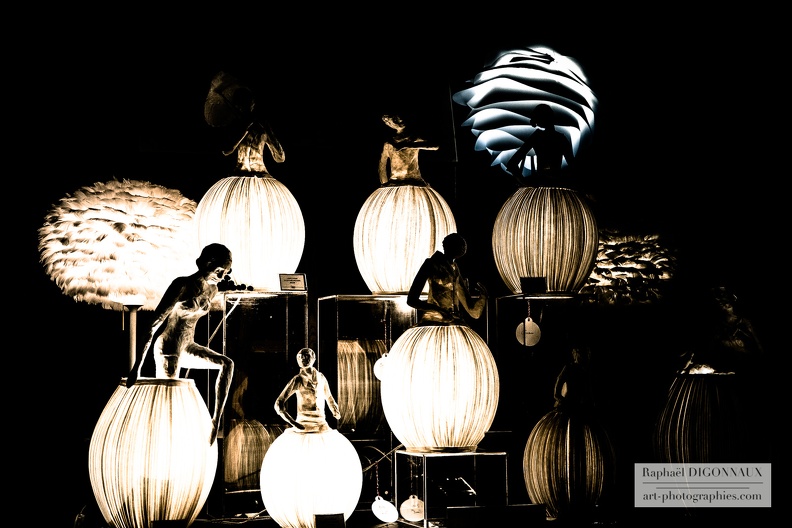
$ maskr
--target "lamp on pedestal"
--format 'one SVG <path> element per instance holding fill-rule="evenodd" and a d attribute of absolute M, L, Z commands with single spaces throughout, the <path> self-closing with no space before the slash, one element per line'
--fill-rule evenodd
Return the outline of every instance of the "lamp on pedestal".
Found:
<path fill-rule="evenodd" d="M 497 165 L 518 180 L 520 187 L 506 201 L 498 214 L 493 228 L 492 241 L 495 262 L 502 279 L 514 294 L 521 293 L 520 277 L 546 277 L 547 292 L 577 293 L 584 285 L 593 268 L 598 248 L 598 233 L 596 221 L 588 205 L 575 190 L 559 183 L 562 170 L 568 169 L 592 131 L 597 100 L 577 62 L 544 46 L 505 51 L 473 79 L 473 86 L 454 94 L 453 100 L 470 108 L 470 115 L 463 125 L 470 126 L 476 138 L 475 149 L 490 152 L 493 166 Z"/>
<path fill-rule="evenodd" d="M 436 146 L 431 145 L 420 138 L 409 135 L 405 124 L 399 116 L 384 115 L 382 120 L 397 133 L 384 144 L 379 167 L 380 186 L 367 198 L 357 216 L 353 236 L 354 253 L 361 276 L 373 294 L 406 294 L 425 257 L 440 249 L 443 238 L 450 233 L 456 231 L 456 223 L 450 207 L 444 198 L 424 180 L 419 169 L 418 158 L 420 150 L 437 150 Z"/>
<path fill-rule="evenodd" d="M 305 244 L 305 222 L 299 205 L 290 190 L 268 172 L 264 162 L 265 146 L 277 163 L 285 161 L 285 152 L 269 126 L 254 115 L 255 99 L 249 89 L 232 76 L 221 71 L 213 78 L 204 108 L 205 119 L 209 125 L 233 130 L 235 142 L 225 155 L 237 154 L 236 174 L 218 180 L 204 195 L 197 206 L 195 216 L 198 248 L 210 243 L 220 243 L 228 247 L 234 257 L 231 279 L 237 284 L 248 286 L 258 291 L 280 291 L 280 274 L 295 272 L 299 264 Z"/>

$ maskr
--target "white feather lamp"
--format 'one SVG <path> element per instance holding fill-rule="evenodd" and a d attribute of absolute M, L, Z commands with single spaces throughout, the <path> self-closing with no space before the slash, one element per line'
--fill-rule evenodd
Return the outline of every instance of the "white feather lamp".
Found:
<path fill-rule="evenodd" d="M 84 187 L 63 198 L 47 213 L 44 224 L 39 230 L 39 253 L 45 271 L 64 293 L 79 301 L 101 305 L 104 309 L 130 310 L 130 369 L 135 361 L 135 314 L 137 309 L 153 310 L 174 277 L 190 274 L 194 265 L 193 218 L 197 204 L 177 191 L 144 181 L 124 179 L 98 183 Z"/>

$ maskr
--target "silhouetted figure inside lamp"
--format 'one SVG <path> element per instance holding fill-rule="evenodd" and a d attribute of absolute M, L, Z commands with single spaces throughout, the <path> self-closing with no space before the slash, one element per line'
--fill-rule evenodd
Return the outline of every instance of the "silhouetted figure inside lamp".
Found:
<path fill-rule="evenodd" d="M 515 177 L 520 185 L 526 185 L 523 175 L 523 170 L 527 155 L 532 148 L 534 152 L 535 167 L 532 167 L 532 174 L 536 175 L 537 179 L 557 176 L 561 171 L 564 158 L 570 167 L 573 162 L 573 150 L 570 142 L 566 136 L 555 129 L 555 112 L 548 104 L 538 104 L 531 115 L 531 125 L 536 129 L 517 150 L 510 159 L 506 167 L 509 173 Z"/>
<path fill-rule="evenodd" d="M 153 355 L 156 378 L 178 379 L 182 368 L 219 369 L 216 381 L 216 393 L 209 440 L 211 445 L 216 439 L 220 420 L 229 391 L 234 369 L 233 361 L 228 357 L 195 342 L 195 330 L 197 322 L 210 311 L 211 304 L 218 292 L 217 284 L 231 271 L 232 259 L 230 250 L 222 244 L 208 244 L 196 260 L 198 271 L 191 275 L 175 278 L 164 293 L 154 312 L 154 320 L 142 353 L 127 378 L 126 384 L 129 388 L 137 381 L 143 363 L 149 352 Z"/>
<path fill-rule="evenodd" d="M 574 412 L 590 412 L 594 406 L 593 393 L 589 369 L 590 359 L 590 349 L 583 347 L 574 347 L 571 352 L 572 360 L 563 367 L 556 381 L 554 389 L 554 408 Z"/>
<path fill-rule="evenodd" d="M 406 125 L 401 117 L 397 115 L 385 115 L 381 118 L 385 124 L 396 131 L 392 138 L 384 144 L 379 164 L 379 173 L 381 184 L 388 184 L 393 185 L 407 183 L 422 185 L 426 184 L 421 175 L 418 162 L 419 150 L 438 150 L 439 146 L 430 144 L 423 139 L 408 134 Z"/>
<path fill-rule="evenodd" d="M 307 433 L 314 432 L 323 432 L 330 429 L 325 417 L 325 403 L 335 419 L 340 419 L 340 413 L 338 405 L 330 391 L 328 383 L 324 375 L 313 367 L 316 357 L 315 352 L 310 348 L 303 348 L 298 353 L 296 358 L 300 369 L 299 373 L 289 381 L 275 402 L 275 410 L 284 420 L 295 428 Z M 287 399 L 296 394 L 297 401 L 297 418 L 292 417 L 287 408 Z"/>
<path fill-rule="evenodd" d="M 212 79 L 204 108 L 205 119 L 210 126 L 224 129 L 233 142 L 229 149 L 223 151 L 224 155 L 229 156 L 237 151 L 237 169 L 246 172 L 269 174 L 264 163 L 264 148 L 268 148 L 274 160 L 279 163 L 285 161 L 285 153 L 281 145 L 267 123 L 258 116 L 255 95 L 250 88 L 242 84 L 230 74 L 221 71 Z"/>
<path fill-rule="evenodd" d="M 467 253 L 467 243 L 459 233 L 451 233 L 443 239 L 443 251 L 437 251 L 423 263 L 415 277 L 407 296 L 407 304 L 423 313 L 418 325 L 467 325 L 460 307 L 472 318 L 478 319 L 484 311 L 487 300 L 486 290 L 480 282 L 475 286 L 479 297 L 475 299 L 468 287 L 468 280 L 463 278 L 456 261 Z M 421 294 L 428 281 L 429 286 L 426 300 L 421 299 Z"/>

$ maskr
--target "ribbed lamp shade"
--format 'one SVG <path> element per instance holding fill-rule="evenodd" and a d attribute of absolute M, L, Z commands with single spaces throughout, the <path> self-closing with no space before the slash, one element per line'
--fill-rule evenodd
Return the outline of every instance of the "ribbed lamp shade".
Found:
<path fill-rule="evenodd" d="M 660 463 L 701 463 L 738 462 L 743 459 L 740 449 L 739 433 L 742 429 L 739 418 L 737 394 L 737 375 L 732 373 L 693 374 L 679 371 L 669 389 L 667 399 L 655 427 L 655 447 Z"/>
<path fill-rule="evenodd" d="M 255 490 L 259 489 L 261 465 L 266 452 L 275 438 L 275 433 L 271 433 L 262 423 L 254 419 L 233 419 L 231 423 L 231 427 L 224 441 L 224 479 L 226 491 L 236 491 Z"/>
<path fill-rule="evenodd" d="M 393 433 L 408 451 L 422 452 L 447 451 L 467 452 L 475 450 L 492 424 L 498 404 L 499 392 L 499 377 L 496 363 L 485 341 L 470 327 L 461 325 L 411 327 L 393 343 L 382 372 L 381 388 L 383 409 L 388 423 Z"/>
<path fill-rule="evenodd" d="M 360 498 L 363 479 L 360 459 L 355 448 L 349 440 L 334 428 L 321 432 L 301 432 L 294 428 L 289 428 L 276 438 L 266 453 L 261 468 L 260 483 L 262 499 L 268 514 L 282 528 L 315 528 L 315 515 L 343 514 L 345 521 L 352 515 Z"/>
<path fill-rule="evenodd" d="M 231 277 L 235 283 L 250 286 L 259 291 L 280 291 L 280 273 L 295 273 L 302 256 L 305 242 L 305 223 L 299 204 L 285 185 L 269 175 L 252 176 L 230 176 L 217 181 L 205 194 L 198 205 L 195 214 L 198 244 L 201 248 L 210 243 L 222 243 L 232 251 L 233 261 Z"/>
<path fill-rule="evenodd" d="M 546 277 L 547 291 L 577 293 L 585 284 L 594 266 L 598 250 L 598 230 L 595 218 L 590 208 L 574 190 L 557 187 L 520 187 L 507 199 L 496 217 L 492 235 L 492 245 L 496 267 L 507 287 L 515 294 L 521 293 L 520 277 Z"/>
<path fill-rule="evenodd" d="M 375 294 L 406 294 L 425 257 L 441 249 L 444 236 L 456 231 L 456 223 L 450 207 L 440 194 L 430 186 L 405 183 L 380 187 L 371 194 L 364 203 L 356 219 L 353 238 L 355 256 L 360 273 L 370 291 Z"/>
<path fill-rule="evenodd" d="M 196 518 L 208 497 L 215 475 L 218 459 L 217 442 L 209 444 L 211 421 L 207 406 L 192 379 L 164 379 L 142 378 L 128 389 L 123 378 L 102 412 L 92 435 L 89 447 L 89 477 L 98 506 L 106 522 L 115 528 L 148 528 L 156 521 L 180 521 L 189 526 Z"/>
<path fill-rule="evenodd" d="M 560 519 L 591 520 L 598 503 L 610 489 L 615 473 L 613 448 L 606 431 L 598 421 L 590 415 L 571 413 L 556 408 L 542 417 L 531 431 L 524 450 L 523 471 L 528 496 L 534 504 L 544 504 L 548 516 Z"/>

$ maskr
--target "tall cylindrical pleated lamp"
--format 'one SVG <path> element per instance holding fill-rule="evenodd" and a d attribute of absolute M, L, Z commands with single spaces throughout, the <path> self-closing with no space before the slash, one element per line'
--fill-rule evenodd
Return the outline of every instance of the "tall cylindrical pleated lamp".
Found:
<path fill-rule="evenodd" d="M 207 407 L 192 379 L 167 379 L 141 378 L 131 387 L 127 388 L 125 377 L 112 394 L 94 429 L 89 446 L 89 474 L 92 487 L 99 509 L 107 523 L 115 528 L 147 528 L 157 521 L 177 521 L 187 526 L 193 523 L 208 497 L 216 471 L 218 459 L 217 443 L 209 443 L 211 420 Z"/>
<path fill-rule="evenodd" d="M 506 286 L 515 294 L 521 293 L 520 277 L 546 277 L 547 292 L 577 293 L 585 284 L 595 264 L 598 250 L 598 230 L 596 220 L 589 206 L 579 195 L 577 191 L 560 187 L 519 187 L 507 200 L 497 214 L 492 233 L 492 246 L 497 269 Z"/>
<path fill-rule="evenodd" d="M 266 453 L 261 467 L 260 482 L 262 499 L 268 514 L 282 528 L 315 528 L 315 515 L 343 514 L 345 521 L 351 516 L 359 502 L 363 479 L 361 462 L 356 450 L 350 441 L 334 428 L 319 432 L 304 432 L 292 427 L 287 429 L 273 441 Z"/>
<path fill-rule="evenodd" d="M 486 342 L 470 327 L 463 325 L 412 326 L 396 340 L 388 354 L 381 378 L 382 404 L 386 419 L 393 433 L 409 452 L 474 452 L 493 422 L 499 399 L 499 378 L 496 363 Z"/>
<path fill-rule="evenodd" d="M 218 181 L 204 194 L 195 211 L 198 246 L 202 247 L 210 243 L 222 243 L 230 249 L 234 258 L 231 276 L 235 283 L 249 286 L 258 291 L 281 291 L 279 274 L 295 272 L 302 256 L 305 240 L 305 223 L 300 207 L 293 195 L 285 185 L 265 172 L 251 175 L 226 177 Z"/>
<path fill-rule="evenodd" d="M 449 204 L 437 191 L 420 180 L 386 185 L 375 190 L 364 203 L 355 222 L 353 238 L 354 253 L 359 270 L 367 286 L 373 294 L 406 294 L 425 257 L 442 248 L 442 241 L 446 235 L 456 231 L 456 223 Z"/>

